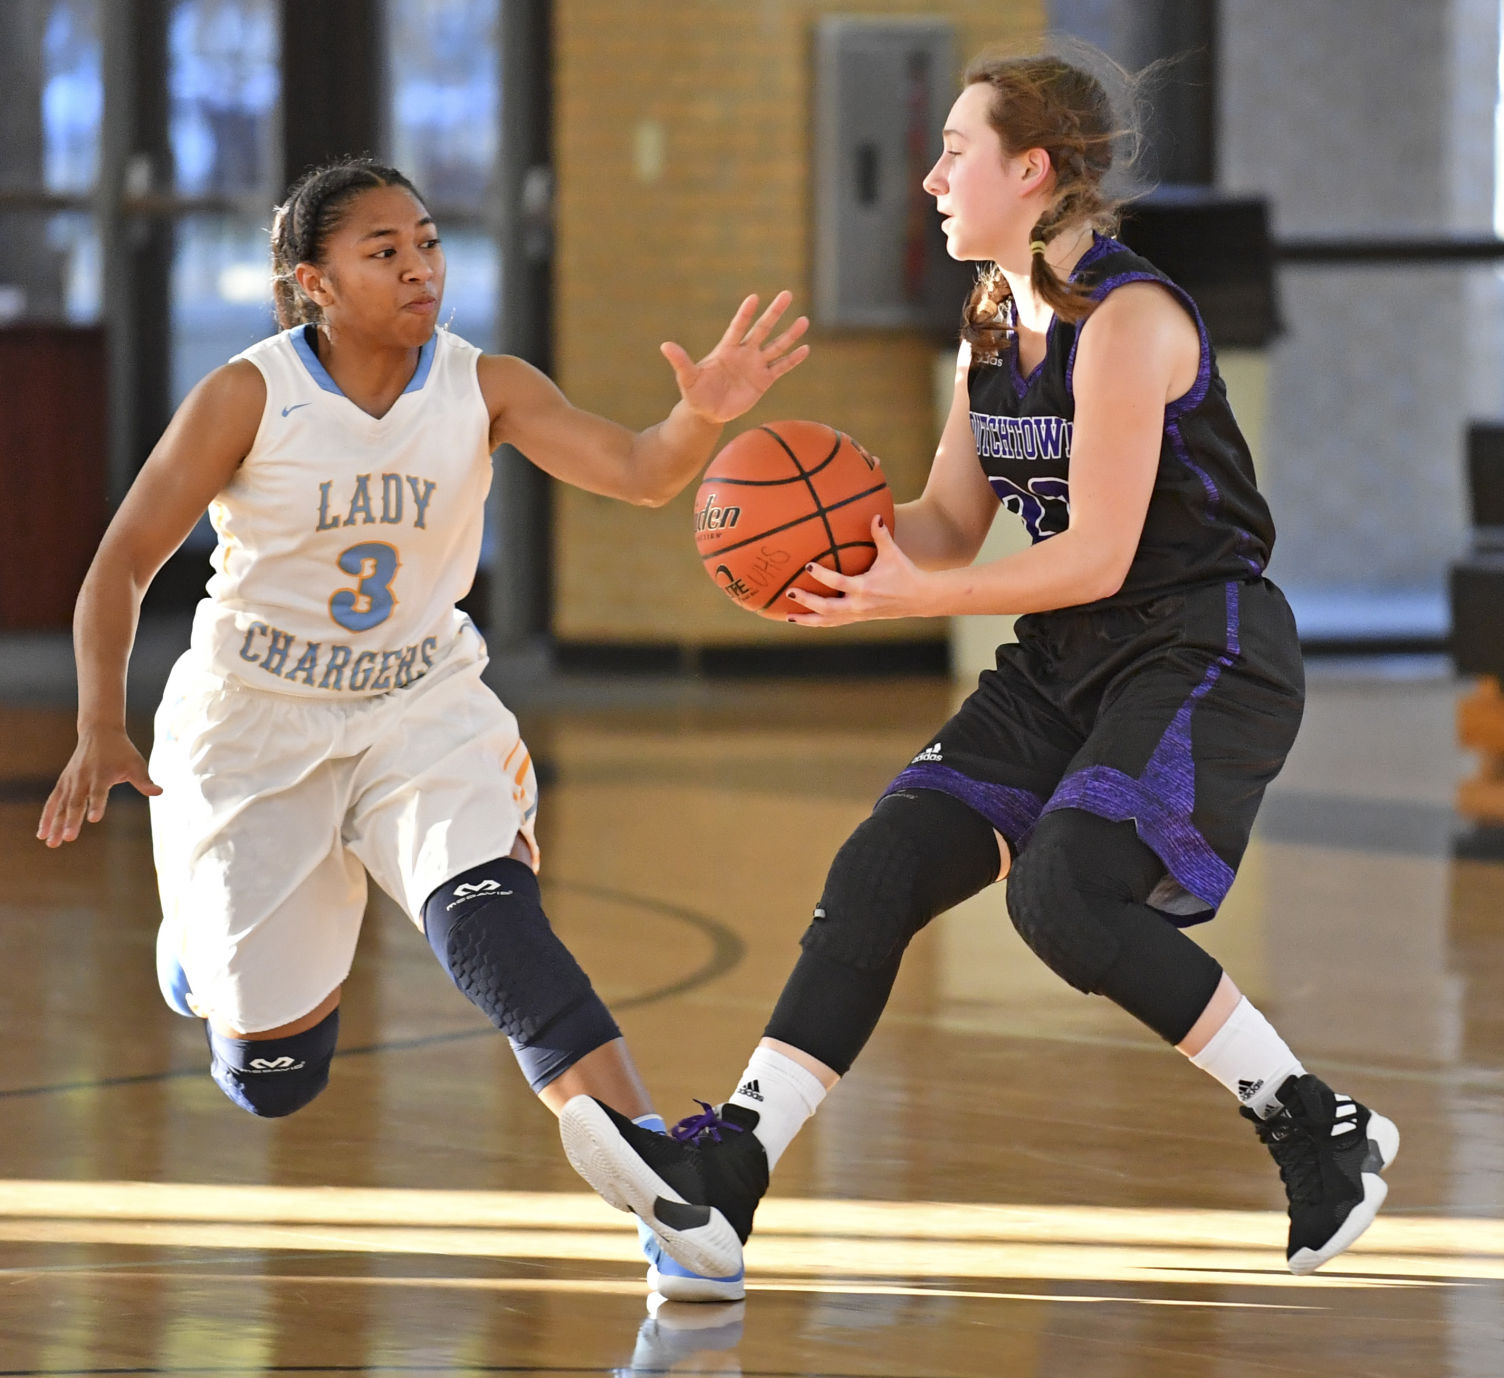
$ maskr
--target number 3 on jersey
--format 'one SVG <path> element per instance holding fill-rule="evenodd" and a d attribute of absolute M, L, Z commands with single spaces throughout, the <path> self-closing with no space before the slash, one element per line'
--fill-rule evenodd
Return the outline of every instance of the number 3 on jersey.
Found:
<path fill-rule="evenodd" d="M 337 563 L 341 570 L 358 577 L 359 581 L 355 589 L 340 589 L 330 598 L 329 609 L 333 620 L 342 627 L 354 632 L 363 632 L 380 624 L 390 616 L 397 601 L 390 587 L 400 565 L 397 549 L 387 544 L 376 542 L 365 542 L 348 547 L 339 557 Z"/>

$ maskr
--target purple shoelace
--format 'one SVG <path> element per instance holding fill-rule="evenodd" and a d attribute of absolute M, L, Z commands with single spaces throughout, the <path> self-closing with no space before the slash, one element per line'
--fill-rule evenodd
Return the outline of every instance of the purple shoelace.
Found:
<path fill-rule="evenodd" d="M 744 1132 L 744 1126 L 720 1118 L 710 1104 L 696 1099 L 696 1103 L 702 1107 L 702 1113 L 682 1120 L 669 1131 L 670 1137 L 679 1142 L 693 1142 L 708 1133 L 716 1144 L 722 1142 L 721 1130 L 730 1130 L 740 1133 Z"/>

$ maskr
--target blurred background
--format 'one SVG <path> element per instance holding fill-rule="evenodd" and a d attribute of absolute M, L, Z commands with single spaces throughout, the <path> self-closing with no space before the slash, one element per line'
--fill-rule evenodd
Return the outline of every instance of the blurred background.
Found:
<path fill-rule="evenodd" d="M 989 43 L 1029 44 L 1047 30 L 1082 36 L 1130 68 L 1171 56 L 1148 121 L 1150 194 L 1124 233 L 1201 299 L 1280 530 L 1271 575 L 1289 591 L 1309 650 L 1438 652 L 1448 645 L 1448 568 L 1468 550 L 1467 428 L 1501 416 L 1500 0 L 926 0 L 283 0 L 3 0 L 0 24 L 0 357 L 13 400 L 0 411 L 0 625 L 39 667 L 48 660 L 102 526 L 177 403 L 201 375 L 271 330 L 265 230 L 289 180 L 322 158 L 366 151 L 402 167 L 424 191 L 447 242 L 449 324 L 484 348 L 522 354 L 552 373 L 575 402 L 635 426 L 658 420 L 675 397 L 658 341 L 708 349 L 742 293 L 790 287 L 813 318 L 814 357 L 745 422 L 806 415 L 848 430 L 882 458 L 900 501 L 918 493 L 938 430 L 936 373 L 945 374 L 963 276 L 945 262 L 930 201 L 918 188 L 964 60 Z M 650 513 L 551 485 L 515 455 L 500 455 L 473 613 L 514 664 L 591 671 L 970 670 L 996 630 L 879 623 L 819 638 L 742 614 L 702 574 L 690 550 L 690 497 Z M 161 575 L 146 610 L 183 628 L 208 572 L 206 523 Z"/>

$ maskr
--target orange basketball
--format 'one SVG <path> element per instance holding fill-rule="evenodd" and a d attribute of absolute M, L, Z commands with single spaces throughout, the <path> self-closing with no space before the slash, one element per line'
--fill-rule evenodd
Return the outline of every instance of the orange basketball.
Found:
<path fill-rule="evenodd" d="M 766 617 L 781 620 L 802 609 L 786 593 L 793 586 L 824 596 L 832 591 L 804 570 L 812 562 L 848 575 L 864 572 L 874 561 L 876 552 L 871 532 L 872 516 L 881 515 L 891 530 L 895 506 L 878 461 L 850 437 L 822 423 L 794 420 L 767 424 L 737 436 L 715 456 L 701 481 L 695 503 L 695 541 L 707 573 L 736 604 Z"/>

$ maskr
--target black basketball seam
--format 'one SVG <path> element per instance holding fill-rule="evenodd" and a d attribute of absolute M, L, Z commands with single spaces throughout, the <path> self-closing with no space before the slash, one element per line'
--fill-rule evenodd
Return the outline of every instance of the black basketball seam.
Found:
<path fill-rule="evenodd" d="M 701 486 L 779 486 L 792 482 L 791 478 L 767 479 L 718 477 L 707 477 L 701 480 Z M 809 469 L 799 469 L 799 476 L 813 476 L 818 474 L 833 461 L 840 448 L 839 443 L 835 450 L 817 465 Z M 779 442 L 788 453 L 788 447 L 776 433 L 769 431 Z M 769 430 L 766 425 L 758 429 Z"/>
<path fill-rule="evenodd" d="M 799 525 L 824 512 L 834 512 L 883 490 L 887 485 L 881 482 L 873 487 L 845 498 L 818 513 L 813 512 L 804 514 L 793 520 L 765 530 L 755 535 L 730 545 L 722 546 L 701 555 L 702 563 L 743 548 L 757 541 Z M 830 526 L 826 521 L 827 532 Z"/>
<path fill-rule="evenodd" d="M 837 572 L 843 573 L 836 537 L 827 515 L 827 509 L 812 481 L 812 475 L 833 461 L 845 440 L 844 434 L 831 428 L 835 437 L 835 445 L 823 461 L 812 470 L 806 472 L 797 455 L 778 433 L 769 426 L 765 425 L 760 428 L 773 437 L 789 456 L 803 480 L 815 505 L 816 512 L 825 528 L 828 539 L 827 549 L 820 553 L 832 555 L 836 562 Z"/>
<path fill-rule="evenodd" d="M 786 594 L 804 570 L 801 568 L 779 588 L 774 592 L 772 596 L 758 611 L 766 610 Z M 868 541 L 844 542 L 839 548 L 843 549 L 860 548 L 876 549 L 876 542 Z M 822 596 L 830 596 L 834 594 L 835 590 L 828 590 L 827 594 Z M 809 611 L 799 605 L 801 611 Z"/>

